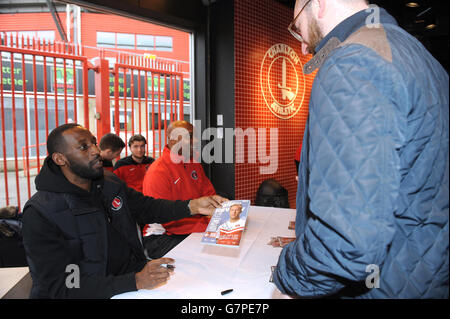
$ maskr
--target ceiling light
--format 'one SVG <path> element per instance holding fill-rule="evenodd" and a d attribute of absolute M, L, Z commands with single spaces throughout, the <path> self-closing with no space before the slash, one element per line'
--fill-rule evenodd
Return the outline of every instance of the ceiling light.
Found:
<path fill-rule="evenodd" d="M 419 3 L 415 2 L 407 2 L 406 5 L 407 7 L 414 8 L 418 8 L 420 6 Z"/>
<path fill-rule="evenodd" d="M 437 26 L 437 25 L 432 23 L 432 24 L 427 25 L 425 28 L 429 30 L 432 30 L 436 28 Z"/>

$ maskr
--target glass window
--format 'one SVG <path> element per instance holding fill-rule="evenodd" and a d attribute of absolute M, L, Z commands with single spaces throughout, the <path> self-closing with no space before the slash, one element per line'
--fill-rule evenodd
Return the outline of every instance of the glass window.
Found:
<path fill-rule="evenodd" d="M 173 45 L 173 41 L 172 37 L 162 36 L 156 36 L 155 39 L 155 49 L 158 51 L 172 51 Z"/>
<path fill-rule="evenodd" d="M 115 33 L 107 32 L 97 32 L 97 46 L 102 47 L 115 47 Z"/>
<path fill-rule="evenodd" d="M 35 36 L 36 38 L 36 32 L 34 31 L 19 31 L 18 34 L 19 40 L 20 42 L 22 37 L 23 37 L 26 44 L 27 38 L 27 36 L 30 40 L 31 41 Z M 15 37 L 15 34 L 14 35 Z"/>
<path fill-rule="evenodd" d="M 44 39 L 48 42 L 54 42 L 55 38 L 55 32 L 53 31 L 37 31 L 37 37 L 41 39 L 41 43 L 42 43 Z"/>
<path fill-rule="evenodd" d="M 131 34 L 117 33 L 117 46 L 118 48 L 135 49 L 135 38 L 134 34 Z"/>
<path fill-rule="evenodd" d="M 137 35 L 136 40 L 137 38 L 137 49 L 144 50 L 154 50 L 154 36 L 148 35 Z"/>

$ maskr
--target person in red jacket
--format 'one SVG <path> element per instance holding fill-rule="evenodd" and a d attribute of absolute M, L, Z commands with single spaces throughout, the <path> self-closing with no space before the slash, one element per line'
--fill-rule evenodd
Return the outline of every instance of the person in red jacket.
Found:
<path fill-rule="evenodd" d="M 103 168 L 111 172 L 114 170 L 112 161 L 116 158 L 120 156 L 120 154 L 125 146 L 124 141 L 117 135 L 113 133 L 106 133 L 101 139 L 99 144 L 100 150 L 100 155 L 103 160 Z"/>
<path fill-rule="evenodd" d="M 128 144 L 132 155 L 121 159 L 115 164 L 113 172 L 122 180 L 126 183 L 128 187 L 132 188 L 142 193 L 142 185 L 145 174 L 148 168 L 154 161 L 154 159 L 145 155 L 146 150 L 145 149 L 146 141 L 145 137 L 139 134 L 137 134 L 132 136 L 129 140 Z"/>
<path fill-rule="evenodd" d="M 150 167 L 145 175 L 143 186 L 143 194 L 157 199 L 180 200 L 187 199 L 216 194 L 215 189 L 206 175 L 201 164 L 193 161 L 193 125 L 185 121 L 177 121 L 170 124 L 166 132 L 169 140 L 163 151 L 162 156 L 157 159 Z M 192 216 L 173 222 L 169 222 L 162 225 L 165 230 L 165 234 L 153 235 L 156 225 L 146 225 L 143 230 L 143 243 L 150 258 L 160 258 L 157 256 L 163 256 L 190 234 L 196 232 L 204 232 L 210 220 L 209 217 L 202 217 Z M 183 150 L 188 154 L 183 154 Z M 178 133 L 182 133 L 183 137 Z"/>

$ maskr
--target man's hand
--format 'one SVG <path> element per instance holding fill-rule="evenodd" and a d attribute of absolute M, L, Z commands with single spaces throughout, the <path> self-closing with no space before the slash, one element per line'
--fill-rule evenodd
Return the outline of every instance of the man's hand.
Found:
<path fill-rule="evenodd" d="M 204 215 L 208 215 L 208 216 L 212 215 L 215 209 L 218 208 L 222 207 L 222 203 L 227 201 L 229 200 L 218 195 L 212 195 L 214 196 L 209 196 L 203 197 L 196 199 L 191 200 L 189 204 L 191 213 L 191 215 L 199 214 Z"/>
<path fill-rule="evenodd" d="M 165 264 L 172 264 L 176 261 L 171 258 L 160 258 L 148 262 L 141 271 L 135 274 L 136 284 L 137 289 L 153 289 L 166 284 L 170 277 L 170 273 L 172 273 L 174 269 L 169 269 L 160 265 Z"/>

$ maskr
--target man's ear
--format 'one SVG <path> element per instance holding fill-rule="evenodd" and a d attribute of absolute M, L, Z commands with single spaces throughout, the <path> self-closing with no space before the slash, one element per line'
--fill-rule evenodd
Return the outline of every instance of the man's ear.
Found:
<path fill-rule="evenodd" d="M 107 158 L 111 157 L 112 153 L 113 153 L 111 149 L 104 149 L 106 150 L 101 150 L 100 152 L 100 156 L 103 158 Z"/>
<path fill-rule="evenodd" d="M 319 8 L 318 15 L 318 19 L 323 19 L 325 15 L 325 11 L 327 8 L 327 0 L 317 0 L 318 2 Z"/>
<path fill-rule="evenodd" d="M 57 152 L 56 152 L 52 154 L 52 158 L 53 162 L 59 166 L 65 166 L 67 161 L 66 157 L 61 153 Z"/>

